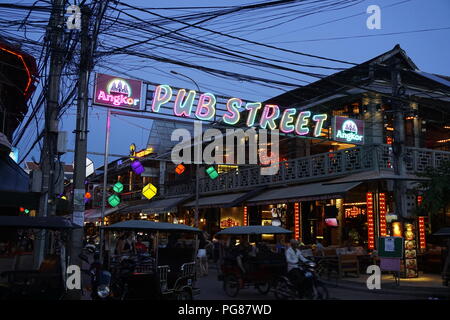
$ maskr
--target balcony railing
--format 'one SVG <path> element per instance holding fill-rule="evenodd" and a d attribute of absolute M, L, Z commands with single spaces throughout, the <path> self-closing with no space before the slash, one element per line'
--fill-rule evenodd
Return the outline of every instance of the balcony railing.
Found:
<path fill-rule="evenodd" d="M 372 145 L 370 146 L 362 146 L 303 157 L 281 162 L 278 173 L 274 175 L 261 175 L 261 167 L 257 166 L 221 174 L 217 179 L 201 178 L 199 184 L 199 193 L 203 195 L 233 191 L 242 191 L 265 185 L 275 186 L 324 180 L 360 172 L 381 169 L 394 172 L 392 145 Z M 427 149 L 407 147 L 404 159 L 407 173 L 423 172 L 428 167 L 438 167 L 444 160 L 450 160 L 450 152 Z M 167 195 L 186 194 L 193 194 L 195 182 L 187 184 L 172 186 L 166 189 Z"/>

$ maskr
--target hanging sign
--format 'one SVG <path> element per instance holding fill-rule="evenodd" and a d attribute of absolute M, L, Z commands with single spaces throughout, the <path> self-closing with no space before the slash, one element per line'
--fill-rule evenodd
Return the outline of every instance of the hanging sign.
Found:
<path fill-rule="evenodd" d="M 95 81 L 94 100 L 94 104 L 112 107 L 131 109 L 139 110 L 141 107 L 141 101 L 142 81 L 131 79 L 127 79 L 99 73 L 97 73 Z"/>
<path fill-rule="evenodd" d="M 362 120 L 346 118 L 346 117 L 335 116 L 332 122 L 332 126 L 333 140 L 341 142 L 360 145 L 364 144 L 364 121 Z"/>

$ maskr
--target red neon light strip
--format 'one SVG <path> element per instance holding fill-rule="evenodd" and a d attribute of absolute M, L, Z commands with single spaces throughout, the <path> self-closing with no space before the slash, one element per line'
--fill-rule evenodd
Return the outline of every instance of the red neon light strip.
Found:
<path fill-rule="evenodd" d="M 386 202 L 385 193 L 380 193 L 379 196 L 379 202 L 380 222 L 380 236 L 384 237 L 385 235 L 386 237 Z"/>
<path fill-rule="evenodd" d="M 419 222 L 419 242 L 421 250 L 426 248 L 425 229 L 425 219 L 424 217 L 420 217 L 418 218 Z"/>
<path fill-rule="evenodd" d="M 368 233 L 368 249 L 372 250 L 375 249 L 374 225 L 373 210 L 373 197 L 372 193 L 367 193 L 366 196 L 367 215 Z"/>
<path fill-rule="evenodd" d="M 248 207 L 244 206 L 244 216 L 243 218 L 244 222 L 244 226 L 247 226 L 248 222 L 247 208 Z"/>
<path fill-rule="evenodd" d="M 294 206 L 294 236 L 296 240 L 299 240 L 300 238 L 300 226 L 299 207 L 299 203 L 295 203 Z"/>
<path fill-rule="evenodd" d="M 25 96 L 31 84 L 32 78 L 31 79 L 31 74 L 26 63 L 25 62 L 22 55 L 19 54 L 4 48 L 0 47 L 0 49 L 5 51 L 18 57 L 19 57 L 23 64 L 27 73 L 28 77 L 28 81 L 26 87 L 24 91 L 24 94 Z"/>

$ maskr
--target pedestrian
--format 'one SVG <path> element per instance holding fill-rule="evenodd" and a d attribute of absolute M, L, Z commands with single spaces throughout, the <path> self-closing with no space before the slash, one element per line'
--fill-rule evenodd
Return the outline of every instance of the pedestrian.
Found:
<path fill-rule="evenodd" d="M 200 272 L 200 276 L 207 276 L 208 274 L 208 259 L 206 250 L 209 245 L 208 236 L 209 235 L 205 232 L 200 233 L 199 242 L 199 247 L 197 255 L 197 261 L 199 266 Z"/>

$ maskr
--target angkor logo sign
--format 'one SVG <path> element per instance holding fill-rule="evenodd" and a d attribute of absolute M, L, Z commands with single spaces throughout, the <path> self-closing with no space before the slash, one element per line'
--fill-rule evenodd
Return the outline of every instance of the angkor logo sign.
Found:
<path fill-rule="evenodd" d="M 360 120 L 349 119 L 342 117 L 335 117 L 334 122 L 333 130 L 334 134 L 334 140 L 339 141 L 357 144 L 364 144 L 364 122 Z"/>
<path fill-rule="evenodd" d="M 140 109 L 141 82 L 136 80 L 119 78 L 101 74 L 97 74 L 95 96 L 95 103 L 103 105 L 137 109 Z"/>

